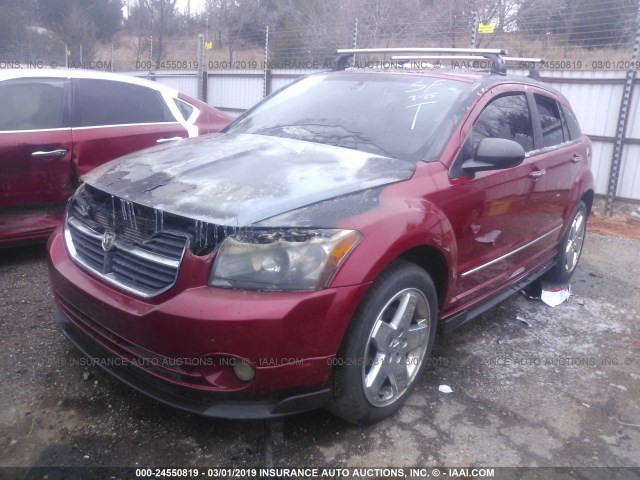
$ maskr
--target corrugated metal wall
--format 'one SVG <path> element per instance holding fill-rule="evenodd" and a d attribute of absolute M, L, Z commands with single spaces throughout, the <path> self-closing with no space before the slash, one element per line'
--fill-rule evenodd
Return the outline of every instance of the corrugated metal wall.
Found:
<path fill-rule="evenodd" d="M 221 108 L 246 110 L 263 98 L 264 73 L 259 70 L 230 70 L 228 71 L 220 71 L 210 72 L 208 76 L 207 93 L 207 102 L 211 105 Z"/>
<path fill-rule="evenodd" d="M 625 71 L 554 71 L 542 73 L 543 81 L 563 93 L 571 103 L 584 133 L 592 137 L 593 145 L 593 158 L 592 169 L 595 177 L 597 194 L 606 194 L 620 105 L 624 87 Z M 218 108 L 240 111 L 247 109 L 263 98 L 264 74 L 261 70 L 220 70 L 209 72 L 207 86 L 207 103 Z M 617 192 L 617 197 L 640 200 L 640 85 L 635 83 L 627 129 L 627 137 L 632 143 L 627 142 L 624 146 Z M 196 97 L 197 93 L 196 72 L 182 72 L 178 74 L 158 71 L 154 80 Z M 300 76 L 313 73 L 313 70 L 272 70 L 271 75 L 271 92 L 275 91 L 292 82 Z M 140 72 L 131 73 L 141 77 Z"/>
<path fill-rule="evenodd" d="M 593 146 L 593 156 L 592 169 L 595 180 L 597 194 L 606 194 L 614 145 L 613 140 L 615 138 L 621 101 L 624 87 L 625 72 L 559 71 L 543 74 L 544 82 L 562 92 L 570 102 L 580 123 L 583 132 L 592 138 Z M 622 197 L 640 199 L 640 185 L 629 189 L 625 168 L 631 163 L 638 163 L 624 160 L 618 185 L 617 196 Z M 634 146 L 627 144 L 624 148 L 623 156 L 627 156 Z"/>
<path fill-rule="evenodd" d="M 197 71 L 182 70 L 178 71 L 156 71 L 150 74 L 139 71 L 117 72 L 123 74 L 130 75 L 145 79 L 154 80 L 162 84 L 175 89 L 190 96 L 197 98 Z"/>
<path fill-rule="evenodd" d="M 621 169 L 618 187 L 618 194 L 620 197 L 638 199 L 640 198 L 640 143 L 634 143 L 625 145 L 622 158 Z M 626 134 L 628 138 L 640 139 L 640 84 L 635 84 L 632 94 L 632 99 L 630 107 Z"/>

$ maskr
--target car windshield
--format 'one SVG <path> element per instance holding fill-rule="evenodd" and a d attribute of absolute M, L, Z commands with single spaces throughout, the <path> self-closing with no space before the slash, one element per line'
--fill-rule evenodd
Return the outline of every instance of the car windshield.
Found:
<path fill-rule="evenodd" d="M 346 72 L 338 74 L 319 74 L 304 78 L 266 100 L 232 125 L 226 132 L 256 134 L 290 138 L 354 149 L 374 154 L 412 161 L 424 159 L 428 146 L 438 140 L 438 145 L 443 145 L 441 132 L 444 124 L 451 125 L 446 119 L 450 117 L 457 100 L 469 85 L 459 81 L 414 75 L 382 74 L 362 74 Z"/>

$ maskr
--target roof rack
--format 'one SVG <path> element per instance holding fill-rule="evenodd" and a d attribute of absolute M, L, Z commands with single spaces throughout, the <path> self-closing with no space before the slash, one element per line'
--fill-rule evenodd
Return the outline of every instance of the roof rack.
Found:
<path fill-rule="evenodd" d="M 537 80 L 541 79 L 539 70 L 537 65 L 541 65 L 545 63 L 545 60 L 541 58 L 514 57 L 513 57 L 504 57 L 504 60 L 508 62 L 516 62 L 522 64 L 527 64 L 529 68 L 529 77 Z"/>
<path fill-rule="evenodd" d="M 539 58 L 509 57 L 506 49 L 449 48 L 374 48 L 370 49 L 338 49 L 335 70 L 345 70 L 348 66 L 348 59 L 355 54 L 385 53 L 392 54 L 415 54 L 413 55 L 392 55 L 392 60 L 410 61 L 415 60 L 471 60 L 486 59 L 490 61 L 492 65 L 490 70 L 491 74 L 506 75 L 507 70 L 506 63 L 527 63 L 530 68 L 530 77 L 537 79 L 541 78 L 535 65 L 545 62 Z"/>

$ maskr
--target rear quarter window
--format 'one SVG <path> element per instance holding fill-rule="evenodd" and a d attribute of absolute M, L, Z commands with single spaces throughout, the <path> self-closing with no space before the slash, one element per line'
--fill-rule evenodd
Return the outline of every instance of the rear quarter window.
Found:
<path fill-rule="evenodd" d="M 174 99 L 174 102 L 178 108 L 185 121 L 189 119 L 192 114 L 194 110 L 194 107 L 188 103 L 183 101 L 179 99 Z"/>
<path fill-rule="evenodd" d="M 582 135 L 582 133 L 577 120 L 571 109 L 564 106 L 562 108 L 567 125 L 569 134 L 571 140 L 575 140 L 579 139 Z"/>

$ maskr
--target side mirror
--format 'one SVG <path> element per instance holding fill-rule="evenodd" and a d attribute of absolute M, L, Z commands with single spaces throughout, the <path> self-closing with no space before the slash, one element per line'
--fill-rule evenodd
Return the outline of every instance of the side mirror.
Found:
<path fill-rule="evenodd" d="M 500 138 L 484 138 L 478 145 L 473 158 L 464 161 L 460 167 L 465 174 L 475 173 L 473 172 L 512 168 L 521 164 L 525 157 L 525 152 L 522 146 L 518 143 L 511 140 Z"/>

